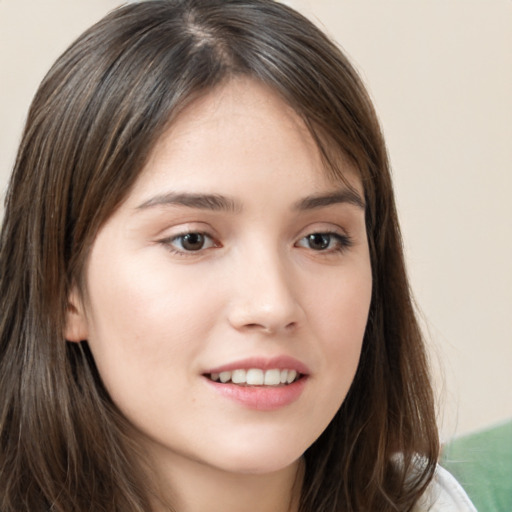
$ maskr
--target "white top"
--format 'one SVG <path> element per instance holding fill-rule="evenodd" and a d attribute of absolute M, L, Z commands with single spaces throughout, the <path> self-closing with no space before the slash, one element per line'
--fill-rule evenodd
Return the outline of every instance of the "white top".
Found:
<path fill-rule="evenodd" d="M 460 485 L 450 473 L 438 465 L 434 478 L 424 494 L 414 508 L 412 512 L 478 512 Z"/>

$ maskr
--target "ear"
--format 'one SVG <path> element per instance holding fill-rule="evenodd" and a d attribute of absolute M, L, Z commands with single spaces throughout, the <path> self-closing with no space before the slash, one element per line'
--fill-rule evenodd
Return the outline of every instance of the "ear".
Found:
<path fill-rule="evenodd" d="M 78 342 L 88 339 L 88 334 L 87 321 L 82 300 L 75 285 L 72 290 L 69 296 L 66 314 L 66 319 L 64 331 L 64 336 L 67 341 L 74 342 Z"/>

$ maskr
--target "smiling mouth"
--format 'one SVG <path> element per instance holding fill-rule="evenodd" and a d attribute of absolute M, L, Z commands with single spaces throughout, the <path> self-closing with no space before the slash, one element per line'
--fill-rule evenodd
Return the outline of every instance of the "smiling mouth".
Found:
<path fill-rule="evenodd" d="M 272 369 L 264 370 L 256 368 L 251 369 L 238 369 L 230 371 L 225 371 L 218 373 L 213 373 L 205 374 L 206 377 L 215 382 L 225 384 L 234 384 L 242 386 L 284 386 L 292 384 L 304 376 L 295 370 L 291 369 Z"/>

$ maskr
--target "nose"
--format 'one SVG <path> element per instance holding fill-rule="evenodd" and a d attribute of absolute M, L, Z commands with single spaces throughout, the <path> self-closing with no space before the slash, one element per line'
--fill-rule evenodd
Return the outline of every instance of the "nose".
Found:
<path fill-rule="evenodd" d="M 304 315 L 299 299 L 297 284 L 291 268 L 291 262 L 283 261 L 276 252 L 253 257 L 237 264 L 232 276 L 232 298 L 229 304 L 228 318 L 231 326 L 240 331 L 253 331 L 268 334 L 288 333 L 298 328 L 302 322 Z"/>

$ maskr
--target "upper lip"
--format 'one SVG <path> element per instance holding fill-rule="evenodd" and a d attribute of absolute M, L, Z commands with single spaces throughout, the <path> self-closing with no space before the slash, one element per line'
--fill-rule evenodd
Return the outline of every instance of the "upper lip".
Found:
<path fill-rule="evenodd" d="M 283 369 L 295 370 L 299 373 L 305 375 L 309 374 L 310 372 L 309 368 L 302 362 L 290 356 L 280 356 L 271 358 L 259 357 L 252 357 L 236 361 L 212 368 L 204 372 L 205 374 L 218 373 L 243 369 L 247 370 L 255 368 L 265 370 L 276 369 L 285 370 Z"/>

